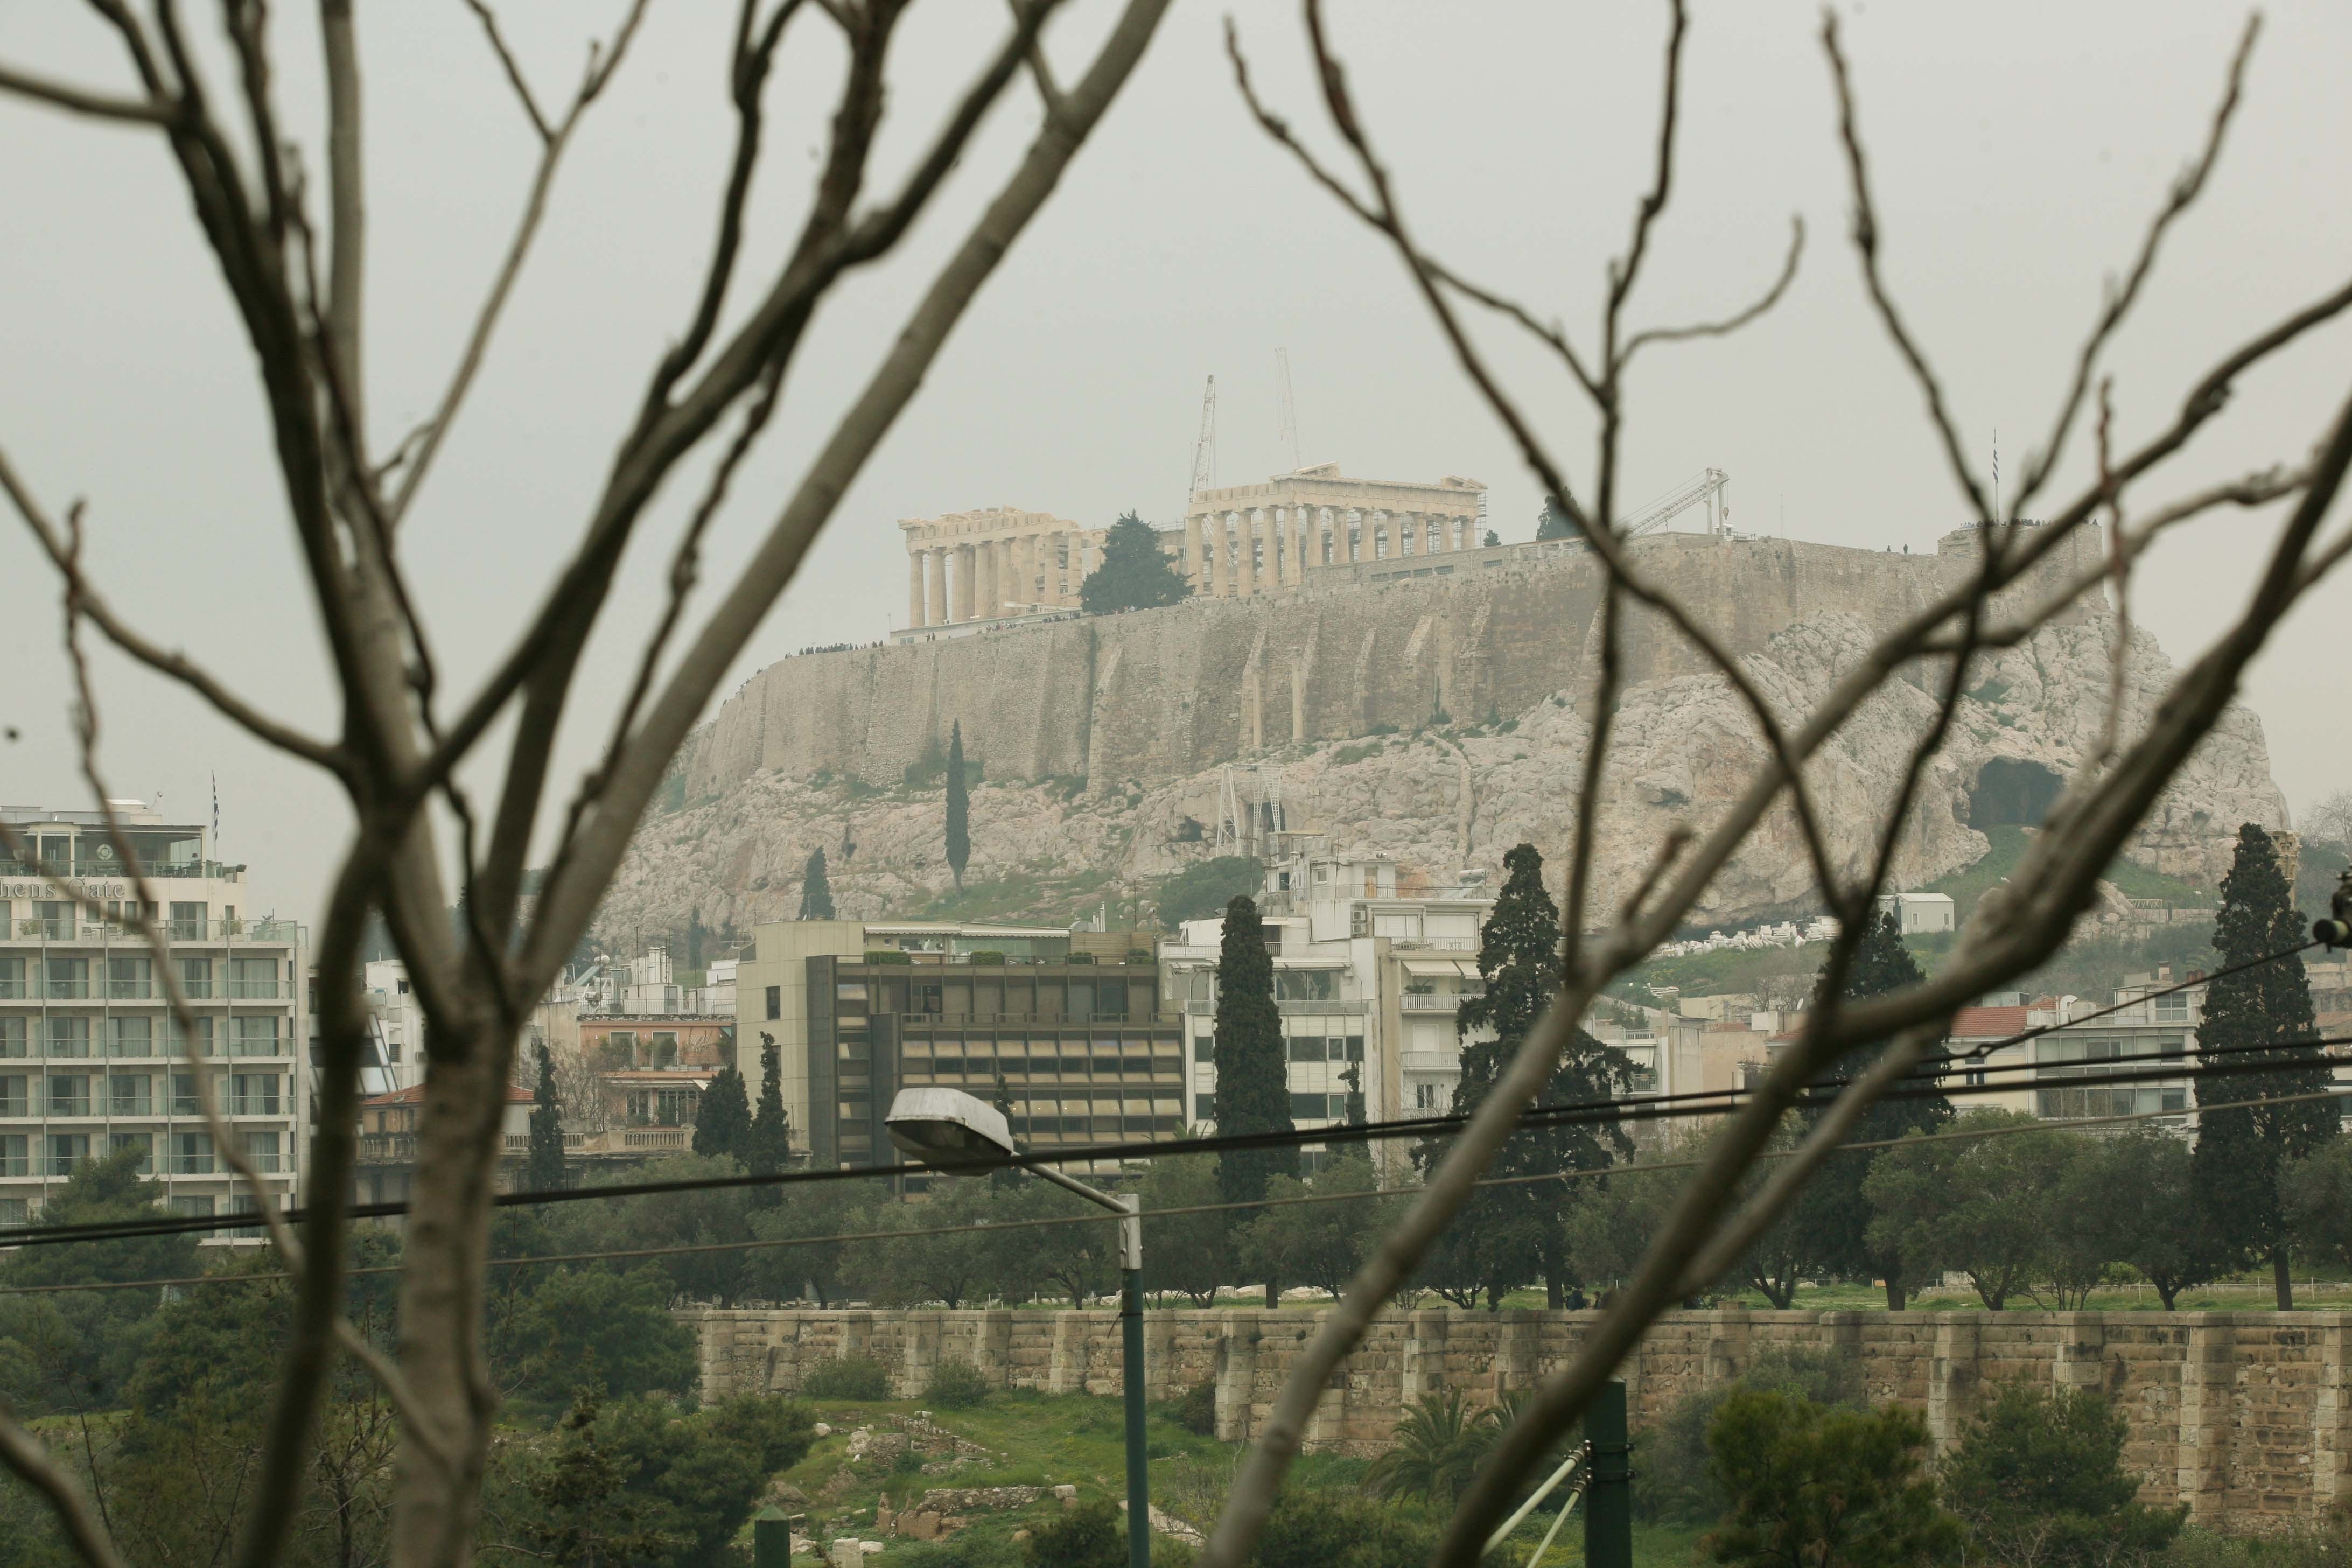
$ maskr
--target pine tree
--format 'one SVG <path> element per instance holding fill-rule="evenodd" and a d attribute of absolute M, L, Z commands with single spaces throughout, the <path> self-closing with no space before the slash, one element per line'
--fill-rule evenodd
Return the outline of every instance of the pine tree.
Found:
<path fill-rule="evenodd" d="M 1192 589 L 1176 563 L 1160 548 L 1156 532 L 1130 510 L 1108 529 L 1097 566 L 1081 584 L 1080 605 L 1087 613 L 1097 615 L 1172 605 L 1190 595 Z"/>
<path fill-rule="evenodd" d="M 1902 1310 L 1909 1289 L 1899 1258 L 1889 1249 L 1873 1249 L 1864 1237 L 1873 1211 L 1862 1189 L 1874 1160 L 1847 1156 L 1824 1163 L 1787 1215 L 1759 1245 L 1759 1255 L 1778 1258 L 1780 1279 L 1822 1273 L 1884 1280 L 1890 1310 Z M 1853 952 L 1839 994 L 1848 1002 L 1883 995 L 1922 983 L 1926 978 L 1905 942 L 1897 915 L 1889 910 L 1869 923 Z M 1932 1132 L 1950 1122 L 1957 1112 L 1941 1093 L 1919 1099 L 1880 1100 L 1863 1113 L 1850 1139 L 1873 1142 L 1899 1139 L 1910 1131 Z M 1858 1068 L 1866 1065 L 1884 1042 L 1852 1052 L 1844 1065 Z M 1941 1081 L 1941 1054 L 1923 1061 L 1918 1070 Z M 1823 1112 L 1805 1112 L 1808 1126 Z"/>
<path fill-rule="evenodd" d="M 1581 537 L 1573 522 L 1566 507 L 1554 497 L 1547 496 L 1538 517 L 1538 542 Z"/>
<path fill-rule="evenodd" d="M 531 1191 L 559 1191 L 569 1184 L 561 1109 L 551 1051 L 543 1039 L 536 1045 L 538 1075 L 533 1107 L 529 1119 L 529 1142 L 524 1184 Z"/>
<path fill-rule="evenodd" d="M 2317 1100 L 2201 1111 L 2192 1169 L 2200 1205 L 2211 1240 L 2241 1268 L 2267 1257 L 2273 1267 L 2279 1310 L 2291 1310 L 2290 1237 L 2280 1196 L 2280 1176 L 2289 1162 L 2312 1153 L 2337 1133 L 2339 1111 L 2334 1100 Z M 2273 1101 L 2326 1090 L 2331 1076 L 2322 1047 L 2279 1043 L 2311 1040 L 2316 1033 L 2308 981 L 2298 955 L 2217 977 L 2208 985 L 2198 1035 L 2200 1054 L 2227 1052 L 2229 1064 L 2311 1064 L 2299 1068 L 2230 1078 L 2217 1100 Z M 2302 943 L 2305 935 L 2274 840 L 2258 825 L 2242 825 L 2231 869 L 2223 880 L 2212 942 L 2224 970 Z"/>
<path fill-rule="evenodd" d="M 964 761 L 959 720 L 952 726 L 945 784 L 946 806 L 945 851 L 959 890 L 962 888 L 964 870 L 970 857 L 969 816 L 969 796 L 964 776 Z"/>
<path fill-rule="evenodd" d="M 750 1123 L 741 1157 L 748 1174 L 772 1175 L 782 1171 L 790 1156 L 790 1128 L 781 1092 L 781 1048 L 772 1035 L 761 1031 L 761 1059 L 762 1079 L 756 1111 Z M 782 1190 L 772 1186 L 759 1189 L 759 1206 L 775 1206 Z"/>
<path fill-rule="evenodd" d="M 1541 854 L 1532 844 L 1522 843 L 1505 855 L 1506 881 L 1485 924 L 1477 963 L 1486 987 L 1457 1009 L 1457 1035 L 1465 1041 L 1452 1109 L 1456 1115 L 1472 1112 L 1495 1087 L 1559 991 L 1562 935 L 1559 908 L 1543 885 Z M 1463 1236 L 1450 1247 L 1451 1289 L 1482 1289 L 1494 1307 L 1507 1289 L 1539 1270 L 1552 1307 L 1561 1306 L 1573 1279 L 1563 1226 L 1565 1193 L 1549 1183 L 1480 1188 L 1454 1224 Z M 1614 1126 L 1589 1123 L 1516 1133 L 1504 1146 L 1488 1174 L 1504 1176 L 1606 1166 L 1631 1143 Z M 1604 1100 L 1630 1084 L 1629 1063 L 1579 1027 L 1569 1040 L 1539 1100 L 1548 1105 Z M 1447 1144 L 1433 1139 L 1415 1149 L 1415 1163 L 1427 1172 L 1443 1160 Z M 1471 1039 L 1473 1034 L 1492 1031 L 1494 1039 Z"/>
<path fill-rule="evenodd" d="M 797 919 L 803 921 L 829 921 L 835 918 L 835 910 L 829 885 L 826 859 L 823 847 L 813 849 L 804 868 L 803 896 Z"/>
<path fill-rule="evenodd" d="M 752 1116 L 745 1079 L 737 1068 L 730 1065 L 715 1074 L 698 1108 L 692 1143 L 696 1154 L 731 1157 L 741 1163 L 746 1159 Z"/>
<path fill-rule="evenodd" d="M 1274 994 L 1273 968 L 1259 913 L 1252 898 L 1237 895 L 1227 906 L 1221 940 L 1213 1048 L 1217 1074 L 1216 1124 L 1221 1134 L 1237 1134 L 1292 1131 L 1286 1049 Z M 1268 1181 L 1276 1175 L 1296 1176 L 1297 1158 L 1292 1149 L 1226 1150 L 1220 1158 L 1219 1183 L 1224 1203 L 1254 1203 L 1265 1198 Z"/>

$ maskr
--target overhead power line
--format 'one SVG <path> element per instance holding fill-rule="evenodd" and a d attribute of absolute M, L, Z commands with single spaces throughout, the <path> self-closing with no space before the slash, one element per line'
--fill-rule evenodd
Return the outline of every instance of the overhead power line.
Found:
<path fill-rule="evenodd" d="M 974 1173 L 1081 1162 L 1149 1160 L 1236 1151 L 1374 1142 L 1446 1135 L 1467 1124 L 1467 1113 L 1441 1114 L 1306 1130 L 1065 1147 L 961 1162 L 959 1169 Z M 905 1163 L 632 1183 L 497 1194 L 494 1207 L 520 1207 L 686 1192 L 936 1174 L 929 1164 Z M 1880 1100 L 1952 1098 L 2011 1090 L 2010 1084 L 1937 1087 L 1956 1065 L 2231 974 L 2292 957 L 2317 944 L 2308 942 L 2073 1018 L 2067 1024 L 2039 1026 L 1920 1066 L 1897 1081 L 1919 1087 L 1889 1089 Z M 1637 1096 L 1530 1108 L 1519 1119 L 1522 1131 L 1724 1114 L 1745 1103 L 1752 1089 L 1734 1089 Z M 252 1213 L 26 1226 L 5 1233 L 5 1247 L 21 1247 L 250 1228 L 257 1220 Z M 2106 1058 L 2098 1077 L 2060 1081 L 2116 1084 L 2253 1071 L 2305 1070 L 2312 1064 L 2187 1068 L 2187 1058 L 2147 1054 L 2127 1058 Z M 2352 1043 L 2352 1037 L 2325 1037 L 2197 1053 L 2200 1058 Z M 1849 1081 L 1843 1076 L 1826 1075 L 1797 1098 L 1794 1110 L 1823 1106 Z M 347 1219 L 404 1216 L 410 1205 L 399 1201 L 343 1205 Z M 2107 1066 L 2126 1060 L 2173 1061 L 2182 1066 L 2138 1074 L 2109 1073 Z M 2035 1071 L 2045 1065 L 2029 1062 L 1968 1069 L 1986 1073 Z M 289 1224 L 301 1224 L 309 1211 L 299 1207 L 280 1212 Z"/>
<path fill-rule="evenodd" d="M 919 1238 L 1115 1222 L 1124 1216 L 1108 1212 L 1088 1211 L 1064 1215 L 792 1237 L 592 1251 L 488 1259 L 489 1268 L 552 1267 L 566 1264 L 780 1249 L 800 1247 Z M 2063 1124 L 2034 1122 L 1841 1142 L 1832 1153 L 1875 1151 L 1927 1142 L 1972 1142 L 2037 1131 L 2065 1131 L 2088 1125 L 2113 1126 L 2181 1114 L 2158 1110 L 2073 1119 Z M 1141 1219 L 1412 1196 L 1423 1190 L 1417 1186 L 1397 1186 L 1347 1193 L 1308 1194 L 1291 1197 L 1139 1210 Z M 218 1271 L 205 1275 L 81 1284 L 0 1288 L 0 1295 L 274 1282 L 290 1279 L 289 1273 Z M 1696 1168 L 1706 1163 L 1704 1155 L 1477 1180 L 1475 1187 L 1499 1187 Z M 2352 1083 L 2325 1090 L 2208 1105 L 2200 1110 L 2220 1110 L 2352 1098 Z M 399 1273 L 401 1265 L 348 1268 L 347 1278 Z M 1796 1153 L 1796 1150 L 1761 1152 L 1759 1159 L 1776 1160 Z"/>

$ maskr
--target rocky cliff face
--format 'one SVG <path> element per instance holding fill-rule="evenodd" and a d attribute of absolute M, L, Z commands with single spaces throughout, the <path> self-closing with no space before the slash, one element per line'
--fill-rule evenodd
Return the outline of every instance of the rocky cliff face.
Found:
<path fill-rule="evenodd" d="M 616 945 L 702 925 L 736 931 L 797 913 L 802 870 L 812 848 L 826 850 L 835 906 L 844 916 L 916 915 L 950 890 L 941 791 L 896 782 L 952 716 L 989 774 L 972 796 L 970 881 L 989 917 L 1067 921 L 1121 891 L 1149 896 L 1160 879 L 1210 853 L 1223 762 L 1244 759 L 1279 766 L 1288 826 L 1328 832 L 1334 849 L 1381 851 L 1424 873 L 1496 865 L 1511 845 L 1533 841 L 1559 870 L 1591 726 L 1577 706 L 1590 687 L 1589 567 L 1571 562 L 1490 580 L 1178 608 L 913 647 L 790 661 L 756 678 L 689 750 L 685 808 L 649 819 L 614 884 L 599 931 Z M 1915 886 L 1974 863 L 1990 844 L 1979 825 L 2032 820 L 2096 748 L 2109 700 L 2113 620 L 2093 605 L 1987 662 L 1903 829 L 1895 876 Z M 1714 602 L 1757 684 L 1786 716 L 1809 711 L 1883 627 L 1962 563 L 1769 542 L 1688 552 L 1685 589 Z M 1677 825 L 1703 829 L 1765 760 L 1765 747 L 1738 698 L 1654 626 L 1637 626 L 1600 821 L 1598 898 L 1609 908 L 1627 892 Z M 2257 718 L 2235 708 L 2145 822 L 2128 854 L 2146 867 L 2210 886 L 2223 869 L 2239 823 L 2286 824 Z M 1838 854 L 1851 868 L 1867 856 L 1910 745 L 1935 706 L 1925 673 L 1880 693 L 1815 762 L 1811 774 Z M 1770 818 L 1712 887 L 1696 918 L 1720 924 L 1811 905 L 1811 868 L 1792 818 L 1783 810 Z M 2153 638 L 2137 634 L 2126 658 L 2123 733 L 2143 727 L 2172 675 Z M 1291 662 L 1287 693 L 1269 689 L 1267 671 Z"/>

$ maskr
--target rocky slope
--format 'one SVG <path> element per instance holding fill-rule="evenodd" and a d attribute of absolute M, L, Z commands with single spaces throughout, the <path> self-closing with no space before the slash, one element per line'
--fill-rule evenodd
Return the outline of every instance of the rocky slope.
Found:
<path fill-rule="evenodd" d="M 693 918 L 715 931 L 795 915 L 809 852 L 824 847 L 840 914 L 908 917 L 936 908 L 967 917 L 1066 921 L 1122 893 L 1148 898 L 1160 879 L 1209 854 L 1197 825 L 1215 825 L 1220 771 L 1211 766 L 1173 779 L 1089 788 L 1085 780 L 986 780 L 972 793 L 970 891 L 949 906 L 942 792 L 756 770 L 688 805 L 646 822 L 603 911 L 599 935 L 616 947 L 683 931 Z M 1570 834 L 1589 726 L 1564 690 L 1480 724 L 1432 723 L 1414 732 L 1270 747 L 1258 755 L 1280 766 L 1289 826 L 1327 832 L 1335 850 L 1384 852 L 1410 868 L 1444 877 L 1461 867 L 1497 867 L 1507 848 L 1524 840 L 1543 847 L 1557 875 Z M 2095 610 L 1989 660 L 1944 754 L 1930 767 L 1901 838 L 1897 879 L 1916 885 L 1975 862 L 1989 842 L 1970 823 L 1972 794 L 2047 787 L 2071 777 L 2097 745 L 2109 696 L 2112 621 Z M 1764 745 L 1736 696 L 1720 679 L 1685 674 L 1635 684 L 1621 705 L 1600 822 L 1598 897 L 1610 903 L 1623 896 L 1677 825 L 1703 829 L 1764 760 Z M 2128 853 L 2140 865 L 2207 886 L 2220 876 L 2240 822 L 2285 826 L 2285 803 L 2272 780 L 2259 719 L 2235 708 L 2145 823 Z M 1923 677 L 1891 686 L 1853 719 L 1811 770 L 1824 818 L 1850 865 L 1867 853 L 1909 747 L 1934 709 Z M 1869 645 L 1872 622 L 1843 608 L 1810 616 L 1773 634 L 1745 659 L 1758 685 L 1786 715 L 1806 712 Z M 1783 811 L 1767 823 L 1718 879 L 1696 918 L 1718 924 L 1811 906 L 1811 871 L 1792 819 Z M 2151 637 L 2137 634 L 2126 658 L 2124 733 L 2137 732 L 2168 687 L 2172 669 Z M 2031 767 L 1986 770 L 1997 759 Z"/>

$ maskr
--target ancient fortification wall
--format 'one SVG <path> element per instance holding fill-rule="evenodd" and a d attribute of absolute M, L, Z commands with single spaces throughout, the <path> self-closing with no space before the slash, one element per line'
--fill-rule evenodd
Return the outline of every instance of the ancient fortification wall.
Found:
<path fill-rule="evenodd" d="M 880 785 L 895 782 L 960 720 L 967 746 L 994 779 L 1086 776 L 1097 789 L 1163 784 L 1273 746 L 1365 736 L 1383 725 L 1411 731 L 1442 710 L 1460 721 L 1516 714 L 1555 692 L 1586 690 L 1597 661 L 1601 573 L 1590 556 L 1528 552 L 1507 565 L 1368 586 L 1347 585 L 1238 599 L 1202 599 L 1171 608 L 784 660 L 753 676 L 688 744 L 687 796 L 718 794 L 765 769 L 802 777 L 824 771 Z M 1973 566 L 1973 554 L 1914 555 L 1780 540 L 1729 541 L 1666 533 L 1635 542 L 1640 565 L 1737 653 L 1759 651 L 1774 635 L 1825 610 L 1851 611 L 1881 630 L 1955 584 Z M 1705 672 L 1699 655 L 1646 611 L 1628 621 L 1625 669 L 1633 685 Z M 2085 530 L 2042 573 L 2095 558 L 2098 536 Z"/>
<path fill-rule="evenodd" d="M 1673 1314 L 1658 1322 L 1623 1372 L 1636 1426 L 1657 1420 L 1685 1393 L 1735 1376 L 1769 1346 L 1832 1348 L 1859 1359 L 1871 1398 L 1921 1409 L 1938 1445 L 1949 1445 L 1990 1391 L 2008 1382 L 2101 1389 L 2130 1421 L 2125 1462 L 2147 1477 L 2142 1497 L 2154 1503 L 2189 1502 L 2195 1520 L 2253 1530 L 2311 1517 L 2352 1492 L 2352 1312 L 1895 1313 L 1717 1310 Z M 969 1361 L 1001 1385 L 1115 1395 L 1121 1386 L 1118 1318 L 1111 1311 L 695 1310 L 683 1314 L 699 1337 L 701 1394 L 795 1392 L 806 1369 L 830 1357 L 870 1356 L 888 1368 L 898 1395 L 916 1398 L 941 1361 Z M 1427 1391 L 1454 1386 L 1483 1399 L 1530 1384 L 1573 1355 L 1597 1317 L 1593 1312 L 1428 1310 L 1392 1316 L 1375 1325 L 1340 1383 L 1329 1389 L 1307 1431 L 1308 1446 L 1368 1450 L 1385 1443 L 1401 1408 Z M 1250 1310 L 1155 1311 L 1145 1318 L 1148 1390 L 1156 1398 L 1213 1380 L 1219 1436 L 1234 1442 L 1256 1436 L 1290 1364 L 1316 1327 L 1317 1313 Z"/>

